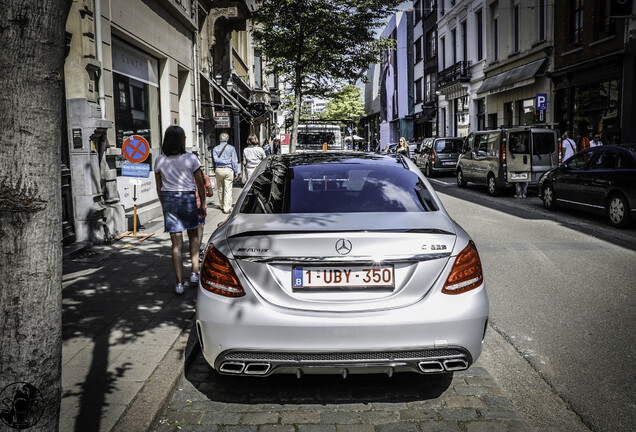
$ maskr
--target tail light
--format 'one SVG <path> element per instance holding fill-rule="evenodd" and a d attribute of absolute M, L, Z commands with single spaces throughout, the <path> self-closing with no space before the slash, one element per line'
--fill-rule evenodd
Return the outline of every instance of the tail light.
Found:
<path fill-rule="evenodd" d="M 560 139 L 558 139 L 558 163 L 560 164 L 562 161 L 562 140 Z"/>
<path fill-rule="evenodd" d="M 202 266 L 200 280 L 202 288 L 216 294 L 228 297 L 240 297 L 246 295 L 228 259 L 213 246 L 211 243 L 206 250 Z"/>
<path fill-rule="evenodd" d="M 459 253 L 443 288 L 442 292 L 446 294 L 460 294 L 471 290 L 481 285 L 483 281 L 483 274 L 479 254 L 472 239 L 465 248 Z"/>
<path fill-rule="evenodd" d="M 505 164 L 506 162 L 506 141 L 504 138 L 501 143 L 501 162 Z"/>
<path fill-rule="evenodd" d="M 434 163 L 436 159 L 436 156 L 435 151 L 434 149 L 431 153 L 431 162 L 433 162 Z"/>

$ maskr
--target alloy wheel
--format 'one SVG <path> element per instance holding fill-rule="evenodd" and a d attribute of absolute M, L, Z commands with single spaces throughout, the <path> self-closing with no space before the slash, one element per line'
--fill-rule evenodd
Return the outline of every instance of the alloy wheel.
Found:
<path fill-rule="evenodd" d="M 555 207 L 555 198 L 554 189 L 552 185 L 551 184 L 547 184 L 544 188 L 543 193 L 543 202 L 544 206 L 548 209 L 554 209 Z"/>
<path fill-rule="evenodd" d="M 608 215 L 610 222 L 612 225 L 621 227 L 627 225 L 627 206 L 622 196 L 620 195 L 614 195 L 610 200 L 608 207 Z"/>

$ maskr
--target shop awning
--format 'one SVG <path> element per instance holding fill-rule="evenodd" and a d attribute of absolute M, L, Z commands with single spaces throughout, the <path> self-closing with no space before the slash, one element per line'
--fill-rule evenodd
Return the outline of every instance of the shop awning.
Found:
<path fill-rule="evenodd" d="M 249 118 L 253 117 L 234 96 L 231 95 L 226 89 L 219 85 L 213 80 L 209 78 L 204 74 L 200 74 L 201 78 L 202 77 L 214 88 L 227 100 L 231 103 L 230 104 L 236 108 L 243 114 Z"/>
<path fill-rule="evenodd" d="M 491 94 L 497 93 L 532 84 L 535 82 L 535 77 L 545 62 L 546 58 L 543 58 L 487 78 L 483 82 L 477 93 L 484 93 L 488 92 Z"/>

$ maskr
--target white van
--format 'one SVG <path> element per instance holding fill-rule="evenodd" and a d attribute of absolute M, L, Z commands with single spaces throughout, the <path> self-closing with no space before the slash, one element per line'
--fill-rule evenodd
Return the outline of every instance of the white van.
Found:
<path fill-rule="evenodd" d="M 532 127 L 520 127 L 516 128 L 472 132 L 465 138 L 463 147 L 456 166 L 456 178 L 458 187 L 464 187 L 468 182 L 472 182 L 487 185 L 489 194 L 494 195 L 498 194 L 503 188 L 512 186 L 516 182 L 523 182 L 528 181 L 530 185 L 536 185 L 542 174 L 552 168 L 558 165 L 559 140 L 557 131 L 552 129 Z"/>

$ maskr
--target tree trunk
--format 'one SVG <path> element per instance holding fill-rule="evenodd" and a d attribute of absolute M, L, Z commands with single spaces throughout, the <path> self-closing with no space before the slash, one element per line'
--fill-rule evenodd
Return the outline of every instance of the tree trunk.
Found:
<path fill-rule="evenodd" d="M 58 0 L 3 0 L 0 9 L 0 40 L 3 56 L 0 69 L 0 200 L 0 306 L 2 310 L 0 344 L 0 398 L 3 402 L 1 420 L 11 427 L 36 431 L 53 431 L 58 429 L 61 392 L 61 281 L 62 277 L 60 144 L 68 142 L 61 130 L 64 95 L 63 86 L 63 68 L 65 41 L 66 2 Z"/>
<path fill-rule="evenodd" d="M 292 128 L 292 132 L 290 140 L 290 152 L 295 152 L 296 148 L 298 133 L 298 127 L 300 119 L 300 114 L 302 106 L 302 75 L 300 70 L 297 70 L 295 75 L 294 94 L 294 107 Z"/>

